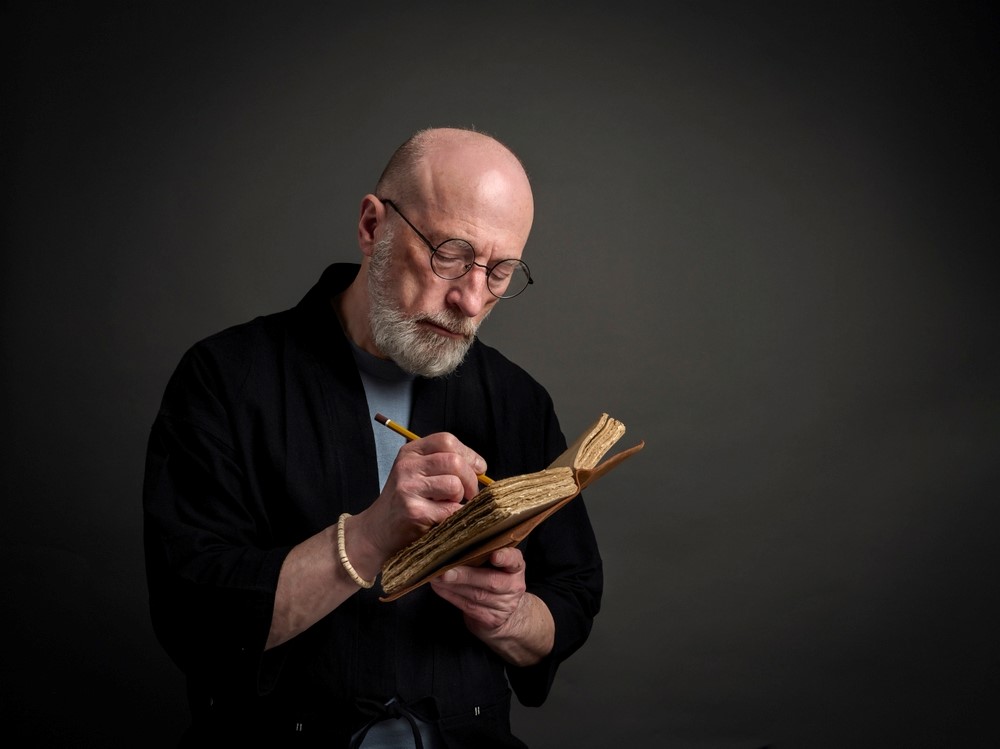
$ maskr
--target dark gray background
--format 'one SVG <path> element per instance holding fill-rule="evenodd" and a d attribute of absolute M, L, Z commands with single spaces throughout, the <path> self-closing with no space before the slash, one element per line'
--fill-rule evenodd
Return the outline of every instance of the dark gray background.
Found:
<path fill-rule="evenodd" d="M 2 263 L 2 656 L 3 733 L 37 746 L 170 746 L 187 718 L 180 675 L 157 646 L 148 623 L 140 537 L 140 488 L 146 435 L 167 377 L 188 344 L 225 326 L 295 304 L 329 261 L 354 259 L 356 209 L 391 152 L 412 130 L 429 125 L 474 125 L 507 141 L 526 161 L 536 192 L 536 223 L 526 254 L 538 282 L 523 298 L 501 304 L 482 332 L 549 387 L 570 436 L 605 410 L 622 419 L 647 450 L 587 494 L 608 570 L 606 600 L 590 643 L 565 666 L 545 708 L 514 713 L 519 732 L 535 747 L 920 747 L 996 745 L 998 501 L 997 209 L 997 14 L 984 3 L 666 3 L 659 9 L 623 1 L 531 3 L 271 3 L 4 3 L 4 237 Z"/>

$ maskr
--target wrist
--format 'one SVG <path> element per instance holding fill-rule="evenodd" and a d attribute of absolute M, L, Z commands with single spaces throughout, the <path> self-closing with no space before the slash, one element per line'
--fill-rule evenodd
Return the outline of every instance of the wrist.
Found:
<path fill-rule="evenodd" d="M 367 539 L 363 524 L 358 517 L 344 512 L 338 520 L 335 529 L 337 548 L 337 555 L 342 566 L 355 583 L 364 588 L 372 587 L 381 569 L 381 562 L 377 553 Z"/>
<path fill-rule="evenodd" d="M 467 616 L 466 619 L 471 631 L 510 664 L 520 667 L 530 666 L 538 662 L 552 651 L 554 644 L 554 622 L 547 606 L 541 599 L 530 593 L 525 593 L 520 600 L 517 608 L 500 626 L 488 628 L 472 623 Z"/>

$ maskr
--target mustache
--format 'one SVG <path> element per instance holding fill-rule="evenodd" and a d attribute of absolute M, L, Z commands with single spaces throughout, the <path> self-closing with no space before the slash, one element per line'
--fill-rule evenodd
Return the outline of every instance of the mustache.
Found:
<path fill-rule="evenodd" d="M 415 322 L 428 322 L 446 329 L 455 334 L 470 339 L 477 333 L 479 325 L 467 317 L 455 312 L 444 311 L 436 313 L 426 313 L 418 315 L 411 319 Z"/>

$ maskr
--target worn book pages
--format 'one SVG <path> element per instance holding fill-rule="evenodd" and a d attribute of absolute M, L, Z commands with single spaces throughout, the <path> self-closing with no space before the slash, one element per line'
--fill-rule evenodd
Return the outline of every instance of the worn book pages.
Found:
<path fill-rule="evenodd" d="M 481 564 L 494 549 L 518 544 L 535 526 L 577 495 L 582 488 L 642 448 L 645 443 L 640 443 L 604 462 L 598 463 L 626 431 L 623 423 L 604 414 L 586 430 L 547 468 L 541 471 L 498 480 L 483 488 L 476 496 L 443 522 L 387 560 L 382 569 L 381 585 L 384 592 L 383 601 L 394 600 L 454 566 L 462 564 Z"/>

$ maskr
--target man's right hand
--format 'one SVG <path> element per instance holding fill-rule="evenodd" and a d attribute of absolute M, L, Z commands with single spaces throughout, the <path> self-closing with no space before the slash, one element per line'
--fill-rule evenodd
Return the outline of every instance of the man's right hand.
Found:
<path fill-rule="evenodd" d="M 361 561 L 368 573 L 376 574 L 384 561 L 397 551 L 421 536 L 456 511 L 464 501 L 473 497 L 478 491 L 477 475 L 486 472 L 486 461 L 450 433 L 440 432 L 408 443 L 400 449 L 381 494 L 365 511 L 347 520 L 345 535 L 354 567 Z"/>

